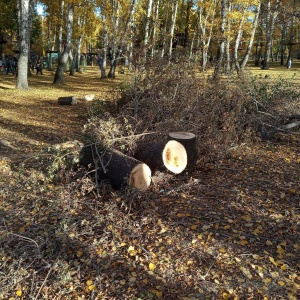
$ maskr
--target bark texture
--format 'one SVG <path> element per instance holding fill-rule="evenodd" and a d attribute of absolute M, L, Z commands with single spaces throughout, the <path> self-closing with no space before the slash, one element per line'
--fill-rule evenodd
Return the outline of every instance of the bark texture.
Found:
<path fill-rule="evenodd" d="M 120 189 L 129 186 L 135 187 L 137 189 L 143 191 L 149 187 L 151 182 L 151 169 L 144 163 L 126 155 L 116 150 L 104 149 L 93 144 L 92 145 L 83 146 L 80 156 L 80 165 L 84 166 L 93 170 L 95 170 L 97 180 L 106 182 L 116 189 Z"/>
<path fill-rule="evenodd" d="M 76 97 L 72 96 L 68 96 L 70 97 L 59 97 L 58 100 L 58 104 L 63 105 L 73 105 L 77 103 L 77 101 Z"/>

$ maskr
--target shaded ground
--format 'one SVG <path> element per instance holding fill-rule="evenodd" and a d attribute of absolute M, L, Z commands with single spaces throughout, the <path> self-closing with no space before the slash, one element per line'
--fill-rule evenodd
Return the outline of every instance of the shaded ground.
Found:
<path fill-rule="evenodd" d="M 115 96 L 106 93 L 118 83 L 100 80 L 97 70 L 67 79 L 65 86 L 52 88 L 50 75 L 30 78 L 33 91 L 27 92 L 14 91 L 12 83 L 15 78 L 0 76 L 0 120 L 1 130 L 0 161 L 0 299 L 17 298 L 32 299 L 298 299 L 300 295 L 299 227 L 300 171 L 300 136 L 283 136 L 275 143 L 244 144 L 232 149 L 226 159 L 197 166 L 192 173 L 175 176 L 170 175 L 153 185 L 146 194 L 130 191 L 118 192 L 104 186 L 99 192 L 93 190 L 93 181 L 83 174 L 67 174 L 62 182 L 45 182 L 37 165 L 21 167 L 20 162 L 53 144 L 69 140 L 80 139 L 87 115 L 86 104 L 82 101 L 73 106 L 57 106 L 58 96 L 73 95 L 81 98 L 86 94 L 92 93 L 106 98 Z"/>

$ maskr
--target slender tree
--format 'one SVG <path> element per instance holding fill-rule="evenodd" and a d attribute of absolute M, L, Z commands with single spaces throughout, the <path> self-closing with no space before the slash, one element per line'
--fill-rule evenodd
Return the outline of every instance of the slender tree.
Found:
<path fill-rule="evenodd" d="M 221 8 L 220 12 L 221 16 L 220 33 L 220 37 L 218 53 L 217 62 L 214 71 L 214 75 L 212 76 L 216 79 L 218 79 L 220 75 L 222 65 L 224 62 L 225 48 L 226 38 L 225 34 L 226 22 L 226 8 L 227 0 L 221 0 Z"/>
<path fill-rule="evenodd" d="M 173 44 L 174 34 L 175 27 L 177 15 L 178 3 L 179 0 L 173 0 L 172 3 L 172 8 L 171 23 L 169 35 L 170 36 L 169 45 L 169 59 L 171 59 L 172 53 Z"/>

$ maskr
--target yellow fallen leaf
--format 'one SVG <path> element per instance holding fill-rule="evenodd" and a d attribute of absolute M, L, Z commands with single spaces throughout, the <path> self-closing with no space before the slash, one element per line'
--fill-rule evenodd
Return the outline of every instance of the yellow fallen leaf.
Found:
<path fill-rule="evenodd" d="M 292 293 L 288 293 L 288 299 L 291 300 L 297 300 L 297 297 Z"/>
<path fill-rule="evenodd" d="M 156 268 L 156 265 L 152 263 L 149 263 L 149 270 L 152 271 Z"/>
<path fill-rule="evenodd" d="M 91 280 L 87 280 L 86 282 L 86 286 L 87 284 L 88 286 L 93 284 L 93 281 Z"/>
<path fill-rule="evenodd" d="M 247 245 L 248 243 L 248 241 L 247 240 L 244 240 L 240 241 L 240 244 L 243 245 Z"/>
<path fill-rule="evenodd" d="M 286 264 L 284 264 L 280 267 L 281 269 L 281 270 L 285 271 L 286 269 L 287 271 L 288 267 Z"/>
<path fill-rule="evenodd" d="M 17 296 L 21 297 L 22 295 L 22 291 L 21 290 L 17 290 L 16 293 Z"/>
<path fill-rule="evenodd" d="M 136 249 L 132 246 L 129 246 L 128 251 L 129 255 L 131 256 L 135 256 L 137 254 L 137 250 L 134 250 Z"/>
<path fill-rule="evenodd" d="M 285 285 L 285 282 L 281 281 L 278 281 L 278 285 L 283 286 Z"/>
<path fill-rule="evenodd" d="M 278 264 L 274 259 L 273 257 L 269 257 L 270 262 L 274 265 L 277 266 L 278 266 Z"/>
<path fill-rule="evenodd" d="M 279 244 L 277 247 L 277 251 L 276 252 L 280 254 L 284 254 L 284 250 Z"/>
<path fill-rule="evenodd" d="M 89 290 L 91 291 L 95 289 L 95 285 L 91 284 L 93 285 L 89 285 L 88 287 L 88 291 Z"/>
<path fill-rule="evenodd" d="M 162 292 L 155 289 L 153 289 L 150 291 L 158 297 L 162 297 Z"/>
<path fill-rule="evenodd" d="M 79 251 L 76 252 L 77 257 L 81 257 L 83 254 L 83 252 L 79 250 Z"/>
<path fill-rule="evenodd" d="M 198 225 L 192 225 L 191 228 L 193 230 L 197 229 Z"/>
<path fill-rule="evenodd" d="M 228 300 L 230 299 L 231 295 L 229 293 L 225 292 L 223 292 L 222 297 L 223 299 Z"/>

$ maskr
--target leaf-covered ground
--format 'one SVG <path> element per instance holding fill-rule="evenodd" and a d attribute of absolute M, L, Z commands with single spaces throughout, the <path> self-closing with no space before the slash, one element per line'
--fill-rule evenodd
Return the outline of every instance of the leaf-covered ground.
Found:
<path fill-rule="evenodd" d="M 47 181 L 41 162 L 54 153 L 45 150 L 52 145 L 74 139 L 81 140 L 83 127 L 87 117 L 87 105 L 81 100 L 74 106 L 57 106 L 57 97 L 73 95 L 82 100 L 83 95 L 93 93 L 99 98 L 114 99 L 118 82 L 100 81 L 98 72 L 94 69 L 74 77 L 67 76 L 65 85 L 56 88 L 51 85 L 52 74 L 30 77 L 31 91 L 14 91 L 15 78 L 0 74 L 0 126 L 0 299 L 300 299 L 300 244 L 299 240 L 300 192 L 300 136 L 285 135 L 271 143 L 243 144 L 231 149 L 229 155 L 222 160 L 198 165 L 192 173 L 179 175 L 161 174 L 161 180 L 157 180 L 146 193 L 130 191 L 116 191 L 103 186 L 100 193 L 93 189 L 93 181 L 81 170 L 66 172 L 60 181 Z"/>

